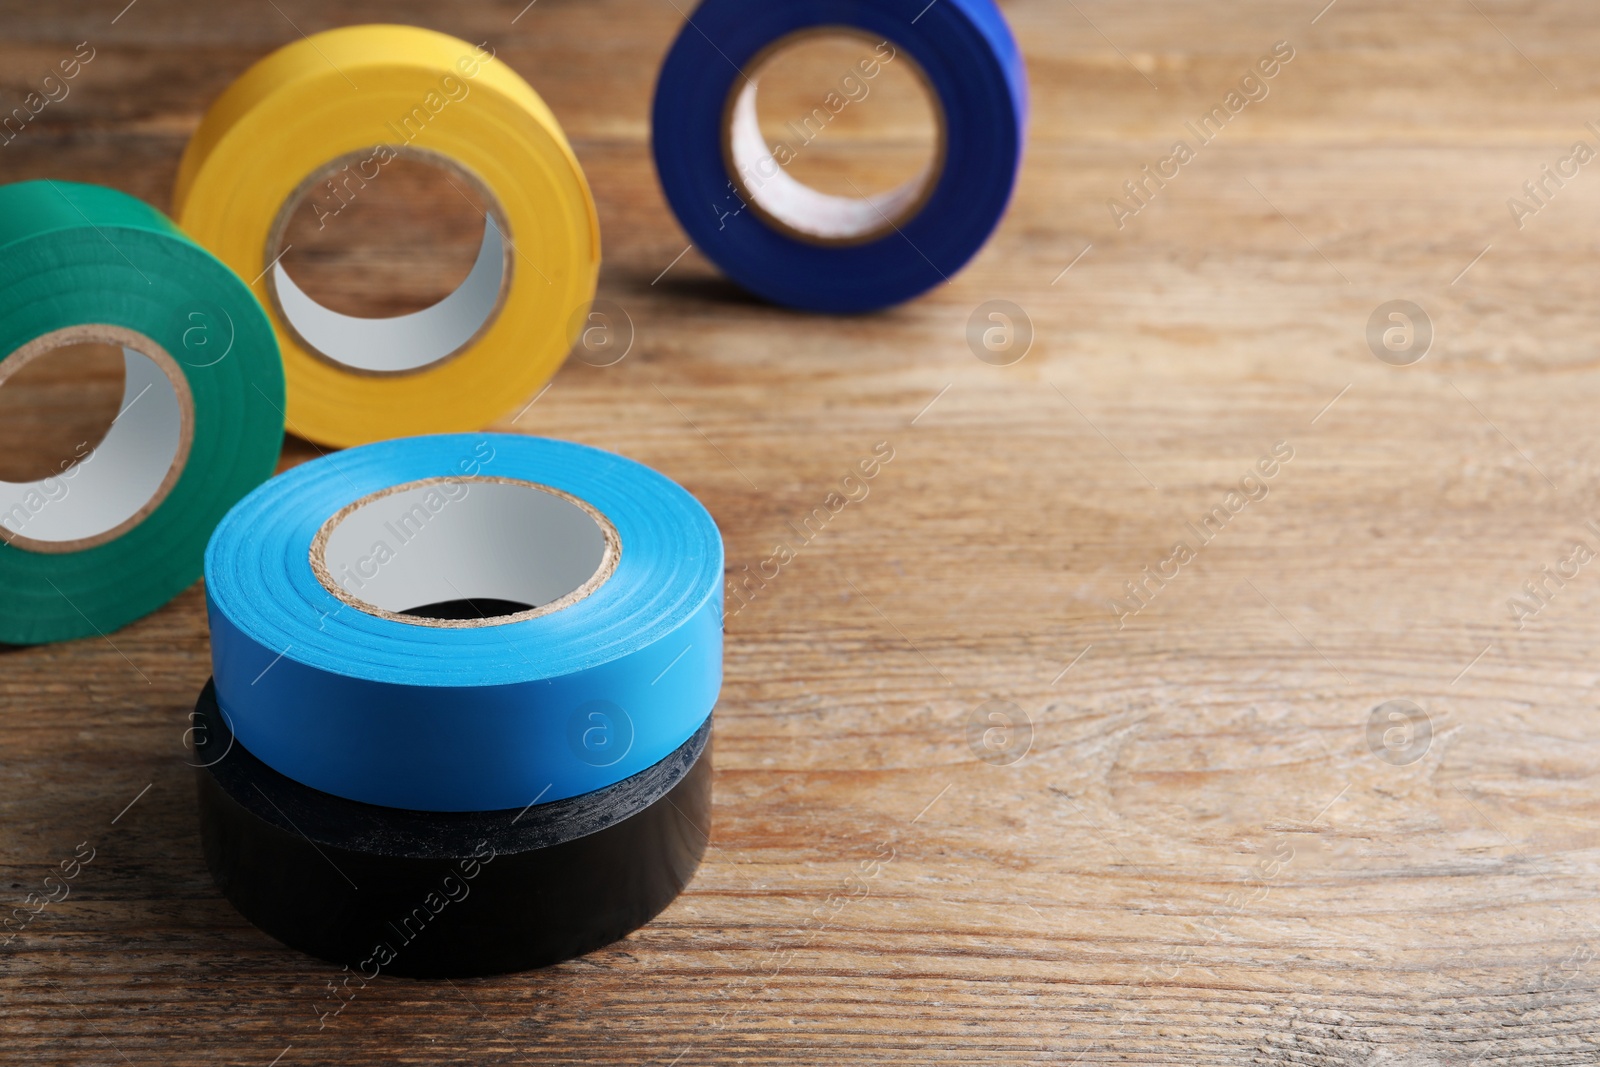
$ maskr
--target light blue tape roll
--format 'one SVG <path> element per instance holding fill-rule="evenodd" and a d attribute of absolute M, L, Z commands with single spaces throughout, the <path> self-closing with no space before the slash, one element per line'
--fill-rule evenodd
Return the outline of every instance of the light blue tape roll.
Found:
<path fill-rule="evenodd" d="M 249 494 L 219 524 L 206 551 L 205 569 L 216 694 L 238 740 L 264 763 L 305 785 L 350 799 L 417 810 L 471 811 L 513 808 L 575 796 L 616 783 L 666 758 L 707 720 L 721 688 L 723 546 L 714 522 L 697 500 L 670 479 L 631 460 L 582 445 L 517 435 L 463 434 L 393 440 L 335 453 L 291 469 Z M 461 623 L 398 614 L 442 601 L 490 598 L 535 606 L 531 611 Z"/>
<path fill-rule="evenodd" d="M 984 245 L 1008 205 L 1020 165 L 1028 109 L 1024 65 L 1007 24 L 992 0 L 707 0 L 691 15 L 663 64 L 654 99 L 653 146 L 658 174 L 667 198 L 694 243 L 737 283 L 776 303 L 817 311 L 858 313 L 905 301 L 950 278 Z M 875 203 L 827 196 L 799 187 L 783 169 L 855 97 L 865 98 L 865 82 L 901 55 L 920 70 L 943 114 L 943 152 L 930 185 L 877 198 Z M 817 91 L 817 107 L 804 116 L 788 116 L 794 142 L 768 146 L 755 126 L 754 75 L 766 50 L 792 34 L 843 27 L 888 45 Z"/>

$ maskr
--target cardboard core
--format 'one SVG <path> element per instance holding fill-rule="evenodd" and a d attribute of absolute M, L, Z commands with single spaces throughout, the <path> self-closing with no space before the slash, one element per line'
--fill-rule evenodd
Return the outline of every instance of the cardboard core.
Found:
<path fill-rule="evenodd" d="M 343 601 L 370 614 L 418 625 L 459 628 L 516 621 L 553 612 L 583 599 L 605 582 L 614 570 L 622 548 L 615 527 L 594 507 L 561 490 L 521 480 L 474 476 L 429 479 L 402 485 L 358 499 L 327 520 L 313 540 L 310 563 L 320 582 Z M 467 605 L 475 610 L 427 611 L 424 606 Z M 512 606 L 526 609 L 491 614 Z"/>
<path fill-rule="evenodd" d="M 807 29 L 785 36 L 763 50 L 750 65 L 751 73 L 734 84 L 724 114 L 724 159 L 734 187 L 744 203 L 771 226 L 798 239 L 824 245 L 866 243 L 891 233 L 921 209 L 945 169 L 946 121 L 943 109 L 924 72 L 904 50 L 896 49 L 892 62 L 910 69 L 934 118 L 935 142 L 931 159 L 915 177 L 889 190 L 866 196 L 841 196 L 818 190 L 792 177 L 762 131 L 758 108 L 758 89 L 762 73 L 784 51 L 812 38 L 839 38 L 867 43 L 868 48 L 888 44 L 848 26 Z M 850 98 L 831 90 L 820 95 L 818 107 L 800 121 L 803 134 L 810 138 L 812 125 L 820 127 L 833 112 L 832 106 L 849 107 Z"/>
<path fill-rule="evenodd" d="M 181 369 L 165 349 L 149 337 L 117 325 L 89 324 L 56 330 L 22 346 L 0 365 L 0 385 L 30 362 L 65 347 L 94 343 L 121 346 L 124 363 L 124 388 L 116 417 L 99 443 L 64 462 L 59 472 L 31 482 L 0 482 L 0 539 L 17 547 L 44 553 L 64 553 L 84 550 L 117 538 L 153 512 L 176 483 L 187 460 L 193 438 L 194 416 L 192 395 Z"/>
<path fill-rule="evenodd" d="M 281 261 L 290 219 L 314 190 L 321 195 L 331 184 L 347 187 L 375 166 L 372 150 L 341 156 L 310 174 L 284 203 L 269 234 L 266 251 L 266 286 L 270 303 L 295 339 L 312 354 L 345 369 L 372 374 L 401 374 L 419 371 L 449 359 L 471 345 L 498 316 L 510 284 L 514 248 L 501 204 L 484 183 L 457 162 L 439 154 L 407 146 L 391 149 L 395 156 L 413 159 L 441 169 L 452 186 L 469 186 L 487 204 L 482 240 L 471 270 L 457 288 L 431 306 L 411 313 L 384 317 L 366 317 L 346 314 L 325 306 L 295 282 Z M 384 181 L 381 172 L 361 187 Z"/>

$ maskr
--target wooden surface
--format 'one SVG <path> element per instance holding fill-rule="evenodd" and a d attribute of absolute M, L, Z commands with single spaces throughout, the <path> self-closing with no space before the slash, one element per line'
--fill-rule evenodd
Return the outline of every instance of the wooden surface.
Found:
<path fill-rule="evenodd" d="M 731 571 L 758 564 L 881 441 L 895 452 L 879 477 L 727 624 L 727 680 L 717 717 L 715 845 L 689 891 L 655 923 L 611 948 L 540 974 L 444 984 L 380 979 L 319 1030 L 332 968 L 283 948 L 244 922 L 210 885 L 200 856 L 183 730 L 210 664 L 201 588 L 112 637 L 0 653 L 0 882 L 15 906 L 84 841 L 96 857 L 3 954 L 0 1060 L 76 1064 L 1010 1064 L 1555 1065 L 1600 1063 L 1596 883 L 1600 870 L 1600 728 L 1594 724 L 1600 564 L 1584 566 L 1520 626 L 1507 601 L 1583 542 L 1600 551 L 1593 413 L 1600 398 L 1600 170 L 1583 168 L 1519 228 L 1506 202 L 1600 122 L 1600 14 L 1586 1 L 1259 2 L 1008 0 L 1033 81 L 1031 140 L 1017 199 L 997 237 L 954 282 L 905 307 L 859 319 L 800 316 L 748 300 L 686 246 L 651 173 L 646 119 L 655 70 L 683 18 L 671 0 L 538 0 L 473 4 L 141 1 L 49 4 L 0 3 L 0 87 L 6 108 L 80 40 L 98 49 L 70 92 L 0 152 L 0 177 L 104 181 L 166 207 L 179 155 L 204 106 L 251 61 L 304 32 L 376 19 L 415 22 L 492 44 L 545 95 L 571 136 L 596 193 L 606 240 L 600 295 L 625 308 L 637 335 L 627 359 L 604 370 L 571 361 L 515 428 L 612 448 L 667 472 L 704 500 L 725 532 Z M 1122 229 L 1106 204 L 1283 39 L 1296 57 Z M 1107 608 L 1280 442 L 1294 457 L 1123 628 Z M 996 298 L 1025 308 L 1037 336 L 1025 359 L 1004 368 L 977 360 L 964 335 L 975 307 Z M 1367 319 L 1391 299 L 1423 306 L 1437 334 L 1424 360 L 1391 367 L 1368 349 Z M 1424 709 L 1432 741 L 1372 733 L 1372 709 L 1396 699 Z M 994 733 L 969 744 L 969 719 L 989 700 L 1014 702 L 1033 735 Z"/>

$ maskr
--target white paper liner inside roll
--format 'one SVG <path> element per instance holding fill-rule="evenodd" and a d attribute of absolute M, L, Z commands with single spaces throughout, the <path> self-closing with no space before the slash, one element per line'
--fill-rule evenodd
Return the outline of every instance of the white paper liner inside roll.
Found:
<path fill-rule="evenodd" d="M 761 129 L 757 101 L 761 71 L 780 53 L 806 39 L 817 37 L 859 38 L 872 45 L 874 38 L 839 28 L 805 29 L 774 42 L 752 63 L 753 73 L 735 88 L 727 109 L 725 147 L 733 182 L 741 197 L 773 226 L 797 238 L 823 244 L 852 244 L 873 240 L 890 233 L 922 207 L 944 169 L 946 136 L 943 110 L 924 73 L 909 56 L 902 53 L 896 61 L 912 70 L 935 120 L 936 137 L 933 156 L 919 173 L 900 185 L 881 193 L 853 197 L 824 193 L 792 177 L 777 160 Z"/>
<path fill-rule="evenodd" d="M 366 612 L 419 625 L 458 627 L 513 621 L 557 610 L 590 594 L 612 574 L 622 547 L 615 529 L 596 509 L 568 493 L 521 480 L 476 476 L 415 482 L 363 498 L 329 519 L 312 544 L 312 566 L 320 581 L 342 599 Z M 406 614 L 419 606 L 481 598 L 527 604 L 527 611 L 474 620 L 432 619 Z"/>
<path fill-rule="evenodd" d="M 63 458 L 59 472 L 34 481 L 21 483 L 0 481 L 0 537 L 17 546 L 43 552 L 77 551 L 108 540 L 136 524 L 158 504 L 177 479 L 187 455 L 193 428 L 192 400 L 182 374 L 170 356 L 152 340 L 117 326 L 89 325 L 52 332 L 26 346 L 5 362 L 13 373 L 31 360 L 68 345 L 96 342 L 121 345 L 124 359 L 124 387 L 118 414 L 98 445 L 81 444 L 72 457 Z"/>
<path fill-rule="evenodd" d="M 461 285 L 437 303 L 417 312 L 385 318 L 370 318 L 348 315 L 324 307 L 296 284 L 280 262 L 273 264 L 272 277 L 276 300 L 287 322 L 311 348 L 330 360 L 350 368 L 380 373 L 397 373 L 417 370 L 441 361 L 465 347 L 491 319 L 499 304 L 507 270 L 506 241 L 493 217 L 486 214 L 483 239 L 473 267 Z"/>

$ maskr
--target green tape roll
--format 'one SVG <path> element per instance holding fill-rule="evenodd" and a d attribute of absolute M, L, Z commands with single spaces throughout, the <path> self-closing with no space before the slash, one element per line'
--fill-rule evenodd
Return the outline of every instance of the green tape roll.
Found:
<path fill-rule="evenodd" d="M 36 181 L 0 186 L 0 387 L 27 363 L 60 347 L 91 342 L 122 346 L 125 367 L 124 394 L 117 418 L 98 446 L 81 445 L 52 475 L 31 483 L 0 482 L 0 643 L 23 644 L 105 634 L 161 606 L 200 576 L 204 548 L 213 528 L 231 506 L 274 472 L 283 436 L 284 377 L 274 333 L 245 282 L 153 208 L 113 189 L 66 182 Z"/>

